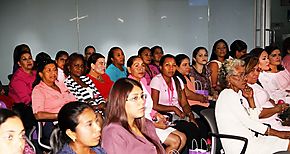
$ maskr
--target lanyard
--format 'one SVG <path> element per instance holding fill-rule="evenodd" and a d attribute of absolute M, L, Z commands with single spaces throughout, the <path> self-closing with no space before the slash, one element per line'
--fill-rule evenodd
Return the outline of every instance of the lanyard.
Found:
<path fill-rule="evenodd" d="M 173 105 L 173 96 L 174 88 L 172 82 L 171 83 L 168 87 L 168 96 L 170 105 L 174 106 Z"/>

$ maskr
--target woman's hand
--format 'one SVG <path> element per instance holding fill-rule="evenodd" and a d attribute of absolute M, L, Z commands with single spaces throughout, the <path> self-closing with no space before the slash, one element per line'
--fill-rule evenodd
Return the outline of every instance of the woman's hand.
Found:
<path fill-rule="evenodd" d="M 176 107 L 174 109 L 175 114 L 176 114 L 182 119 L 186 118 L 185 117 L 185 113 L 184 113 L 179 109 Z"/>
<path fill-rule="evenodd" d="M 242 89 L 242 94 L 245 98 L 250 99 L 254 98 L 253 97 L 253 89 L 247 85 L 246 85 L 244 89 Z"/>
<path fill-rule="evenodd" d="M 288 109 L 289 108 L 289 104 L 284 103 L 282 104 L 277 104 L 274 108 L 276 109 L 277 113 L 282 113 Z"/>

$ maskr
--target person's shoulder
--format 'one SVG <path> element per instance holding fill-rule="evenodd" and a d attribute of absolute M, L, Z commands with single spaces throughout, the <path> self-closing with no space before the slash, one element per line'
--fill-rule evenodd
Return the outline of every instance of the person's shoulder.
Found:
<path fill-rule="evenodd" d="M 57 154 L 76 154 L 68 144 L 65 144 L 60 151 L 57 152 Z"/>
<path fill-rule="evenodd" d="M 94 146 L 96 147 L 92 147 L 92 149 L 95 153 L 96 151 L 96 154 L 106 154 L 105 150 L 100 146 Z"/>

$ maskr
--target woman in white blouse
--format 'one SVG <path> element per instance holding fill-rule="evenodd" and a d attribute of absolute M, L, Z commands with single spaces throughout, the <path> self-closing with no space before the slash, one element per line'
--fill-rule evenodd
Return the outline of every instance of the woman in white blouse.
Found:
<path fill-rule="evenodd" d="M 271 128 L 259 122 L 255 119 L 252 119 L 249 114 L 250 109 L 245 108 L 242 104 L 245 100 L 251 106 L 255 107 L 254 103 L 253 92 L 251 88 L 247 86 L 245 76 L 245 69 L 243 60 L 233 59 L 229 59 L 231 60 L 226 60 L 222 67 L 220 73 L 220 79 L 226 81 L 228 88 L 223 90 L 220 94 L 216 104 L 216 108 L 215 111 L 217 124 L 219 131 L 219 133 L 236 135 L 244 137 L 248 139 L 248 145 L 246 150 L 246 154 L 262 154 L 273 153 L 279 151 L 290 150 L 289 144 L 290 132 L 284 131 L 278 131 Z M 238 153 L 241 151 L 243 144 L 241 141 L 236 140 L 222 139 L 222 143 L 225 153 Z M 255 132 L 257 132 L 264 135 L 255 136 Z"/>

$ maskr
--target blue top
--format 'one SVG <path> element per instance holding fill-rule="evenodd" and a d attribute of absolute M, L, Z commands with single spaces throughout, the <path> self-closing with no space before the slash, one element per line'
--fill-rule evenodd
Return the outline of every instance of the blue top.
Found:
<path fill-rule="evenodd" d="M 107 67 L 106 72 L 106 74 L 109 75 L 110 79 L 114 82 L 115 82 L 119 79 L 122 78 L 126 78 L 127 76 L 127 70 L 125 66 L 123 66 L 121 67 L 125 70 L 123 71 L 122 71 L 114 65 L 112 64 L 111 64 Z"/>
<path fill-rule="evenodd" d="M 74 150 L 73 152 L 73 149 L 67 144 L 65 144 L 62 149 L 58 152 L 56 153 L 59 154 L 76 154 Z M 96 147 L 91 147 L 91 149 L 95 152 L 97 153 L 95 154 L 106 154 L 105 150 L 101 147 L 99 146 L 94 146 Z"/>

